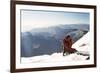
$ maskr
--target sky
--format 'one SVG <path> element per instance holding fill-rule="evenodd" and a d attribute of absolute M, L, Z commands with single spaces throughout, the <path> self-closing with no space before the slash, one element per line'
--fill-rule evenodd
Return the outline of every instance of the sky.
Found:
<path fill-rule="evenodd" d="M 89 21 L 89 15 L 90 17 L 89 13 L 85 13 L 81 12 L 82 13 L 76 12 L 68 12 L 54 11 L 46 11 L 32 10 L 21 10 L 21 25 L 22 31 L 26 31 L 30 30 L 34 28 L 41 28 L 53 26 L 59 25 L 64 24 L 62 25 L 69 24 L 89 24 L 90 19 Z"/>

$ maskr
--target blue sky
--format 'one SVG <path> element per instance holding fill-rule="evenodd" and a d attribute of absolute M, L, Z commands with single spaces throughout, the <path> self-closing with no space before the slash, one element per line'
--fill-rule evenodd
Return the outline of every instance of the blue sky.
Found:
<path fill-rule="evenodd" d="M 82 13 L 76 12 L 64 12 L 56 11 L 58 12 L 54 11 L 56 12 L 52 11 L 39 11 L 25 10 L 21 10 L 21 20 L 22 30 L 26 30 L 34 28 L 40 28 L 44 27 L 55 26 L 61 24 L 89 24 L 89 20 L 90 22 L 89 17 L 90 16 L 89 13 L 84 13 L 80 12 Z"/>

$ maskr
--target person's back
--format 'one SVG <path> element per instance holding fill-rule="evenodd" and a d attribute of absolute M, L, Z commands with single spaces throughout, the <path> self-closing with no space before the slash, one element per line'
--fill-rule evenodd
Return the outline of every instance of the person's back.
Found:
<path fill-rule="evenodd" d="M 63 56 L 66 52 L 68 54 L 76 52 L 76 50 L 70 47 L 72 47 L 72 40 L 69 34 L 68 36 L 66 36 L 63 40 L 63 51 L 64 49 Z"/>

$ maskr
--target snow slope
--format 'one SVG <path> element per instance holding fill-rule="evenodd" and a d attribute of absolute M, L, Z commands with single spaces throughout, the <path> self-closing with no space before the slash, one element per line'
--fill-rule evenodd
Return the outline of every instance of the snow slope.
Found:
<path fill-rule="evenodd" d="M 89 32 L 86 34 L 80 39 L 71 46 L 79 51 L 89 52 L 90 51 L 89 46 L 89 36 L 90 32 Z"/>
<path fill-rule="evenodd" d="M 46 55 L 36 56 L 25 58 L 27 57 L 22 57 L 21 59 L 21 63 L 44 63 L 57 62 L 64 62 L 77 61 L 82 61 L 87 59 L 89 57 L 87 56 L 79 55 L 75 53 L 65 56 L 62 55 L 62 53 L 54 53 L 51 55 Z M 81 52 L 85 53 L 89 53 L 89 32 L 86 34 L 80 39 L 75 43 L 74 43 L 72 47 L 76 49 Z"/>

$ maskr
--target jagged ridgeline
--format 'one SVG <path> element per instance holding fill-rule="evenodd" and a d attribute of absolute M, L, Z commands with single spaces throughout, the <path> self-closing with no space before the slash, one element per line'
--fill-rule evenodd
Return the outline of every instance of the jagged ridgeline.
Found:
<path fill-rule="evenodd" d="M 31 31 L 21 32 L 21 57 L 29 57 L 42 55 L 46 54 L 50 55 L 54 53 L 62 52 L 61 45 L 61 43 L 64 37 L 68 35 L 70 35 L 73 40 L 73 44 L 74 43 L 87 33 L 89 30 L 89 24 L 69 24 L 65 25 L 61 24 L 62 25 L 55 26 L 44 28 L 36 28 L 29 30 Z"/>

